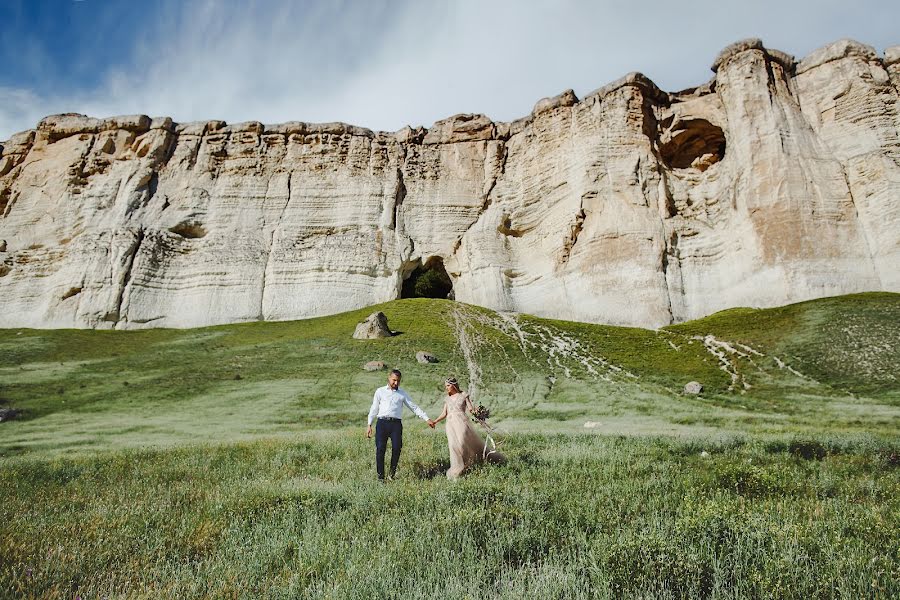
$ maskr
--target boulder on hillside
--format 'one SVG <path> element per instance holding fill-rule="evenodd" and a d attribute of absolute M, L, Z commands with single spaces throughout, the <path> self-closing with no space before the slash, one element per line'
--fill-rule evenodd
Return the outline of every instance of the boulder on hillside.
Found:
<path fill-rule="evenodd" d="M 435 363 L 439 362 L 437 358 L 432 354 L 424 351 L 420 351 L 416 353 L 416 359 L 419 363 L 424 364 Z"/>
<path fill-rule="evenodd" d="M 686 384 L 684 388 L 684 393 L 691 395 L 696 395 L 700 394 L 703 390 L 703 386 L 699 382 L 693 381 Z"/>
<path fill-rule="evenodd" d="M 384 313 L 379 311 L 371 314 L 363 321 L 358 324 L 353 334 L 353 338 L 358 339 L 373 339 L 391 337 L 392 333 L 388 326 L 387 318 Z"/>
<path fill-rule="evenodd" d="M 0 422 L 8 421 L 16 418 L 20 413 L 20 411 L 10 408 L 0 408 Z"/>
<path fill-rule="evenodd" d="M 369 371 L 376 371 L 383 370 L 387 367 L 383 361 L 368 361 L 363 367 L 364 370 Z"/>

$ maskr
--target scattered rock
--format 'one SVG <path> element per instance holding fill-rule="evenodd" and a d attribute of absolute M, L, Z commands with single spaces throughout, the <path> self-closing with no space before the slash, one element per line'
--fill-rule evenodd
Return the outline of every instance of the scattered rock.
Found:
<path fill-rule="evenodd" d="M 488 140 L 492 139 L 494 132 L 494 125 L 490 118 L 481 114 L 458 114 L 451 117 L 435 122 L 423 138 L 423 144 L 429 145 L 434 144 L 445 144 Z"/>
<path fill-rule="evenodd" d="M 601 426 L 601 422 L 588 421 L 584 423 L 584 428 L 591 429 Z"/>
<path fill-rule="evenodd" d="M 696 395 L 700 394 L 703 390 L 703 386 L 699 382 L 693 381 L 685 385 L 684 390 L 684 394 Z"/>
<path fill-rule="evenodd" d="M 5 240 L 0 240 L 0 252 L 6 252 L 7 248 L 7 241 Z"/>
<path fill-rule="evenodd" d="M 416 359 L 419 363 L 424 364 L 435 363 L 439 362 L 437 358 L 433 355 L 424 351 L 420 351 L 416 353 Z"/>
<path fill-rule="evenodd" d="M 391 337 L 392 333 L 389 328 L 387 318 L 384 313 L 379 311 L 370 315 L 363 321 L 358 324 L 353 334 L 353 338 L 358 339 L 373 339 Z"/>
<path fill-rule="evenodd" d="M 562 107 L 569 107 L 575 105 L 579 100 L 572 89 L 569 89 L 556 96 L 542 99 L 537 102 L 534 107 L 531 114 L 535 116 L 541 113 L 556 109 Z"/>
<path fill-rule="evenodd" d="M 21 412 L 17 410 L 12 408 L 2 408 L 0 411 L 0 422 L 8 421 L 16 418 Z"/>
<path fill-rule="evenodd" d="M 73 113 L 63 113 L 65 114 L 50 115 L 41 120 L 38 125 L 38 130 L 49 135 L 52 140 L 60 139 L 66 137 L 83 133 L 87 133 L 92 134 L 100 131 L 103 123 L 102 119 L 92 118 L 81 114 Z"/>
<path fill-rule="evenodd" d="M 896 46 L 893 46 L 885 49 L 884 54 L 884 62 L 886 66 L 890 66 L 895 64 L 900 63 L 900 45 Z"/>
<path fill-rule="evenodd" d="M 709 452 L 708 452 L 704 450 L 700 454 L 700 456 L 705 458 L 710 456 Z"/>
<path fill-rule="evenodd" d="M 385 369 L 387 367 L 383 361 L 368 361 L 363 367 L 364 370 L 369 371 L 377 371 Z"/>

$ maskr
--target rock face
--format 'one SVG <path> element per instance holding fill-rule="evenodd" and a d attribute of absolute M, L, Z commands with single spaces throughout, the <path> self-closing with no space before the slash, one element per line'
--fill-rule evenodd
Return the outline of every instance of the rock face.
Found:
<path fill-rule="evenodd" d="M 714 62 L 714 79 L 695 89 L 666 94 L 641 74 L 631 74 L 579 99 L 571 91 L 539 101 L 531 115 L 510 123 L 496 123 L 481 115 L 456 115 L 429 128 L 383 133 L 343 124 L 183 122 L 137 116 L 94 119 L 78 115 L 56 115 L 3 143 L 0 167 L 0 273 L 0 326 L 127 328 L 197 326 L 237 321 L 294 319 L 345 311 L 398 298 L 404 279 L 418 266 L 439 258 L 452 280 L 454 297 L 462 302 L 558 318 L 650 327 L 693 318 L 738 305 L 764 307 L 812 298 L 868 290 L 900 290 L 900 48 L 890 48 L 882 58 L 869 46 L 846 40 L 829 45 L 800 61 L 749 39 L 726 48 Z"/>
<path fill-rule="evenodd" d="M 391 337 L 392 333 L 388 326 L 387 318 L 383 312 L 377 312 L 372 314 L 363 321 L 357 324 L 352 337 L 356 339 L 374 339 Z"/>

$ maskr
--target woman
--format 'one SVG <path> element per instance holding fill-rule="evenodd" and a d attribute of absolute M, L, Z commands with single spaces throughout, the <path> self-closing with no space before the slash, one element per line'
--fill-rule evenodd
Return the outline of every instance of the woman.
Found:
<path fill-rule="evenodd" d="M 451 480 L 455 480 L 469 467 L 484 460 L 497 463 L 506 461 L 504 456 L 494 450 L 486 451 L 485 442 L 474 429 L 466 412 L 474 412 L 474 407 L 468 394 L 460 390 L 458 382 L 455 377 L 450 377 L 445 380 L 445 387 L 448 396 L 445 401 L 444 408 L 440 416 L 435 419 L 434 424 L 447 419 L 446 429 L 451 465 L 446 477 Z"/>

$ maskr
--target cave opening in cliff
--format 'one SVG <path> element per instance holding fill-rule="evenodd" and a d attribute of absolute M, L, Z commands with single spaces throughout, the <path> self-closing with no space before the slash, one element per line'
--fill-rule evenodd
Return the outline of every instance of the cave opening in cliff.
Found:
<path fill-rule="evenodd" d="M 453 299 L 453 284 L 444 266 L 443 260 L 439 257 L 431 257 L 424 264 L 420 262 L 403 281 L 400 298 L 426 298 Z"/>
<path fill-rule="evenodd" d="M 693 168 L 703 171 L 724 158 L 726 146 L 726 139 L 722 129 L 706 120 L 702 119 L 691 119 L 678 122 L 662 134 L 659 146 L 660 155 L 664 163 L 671 168 L 680 169 Z"/>

